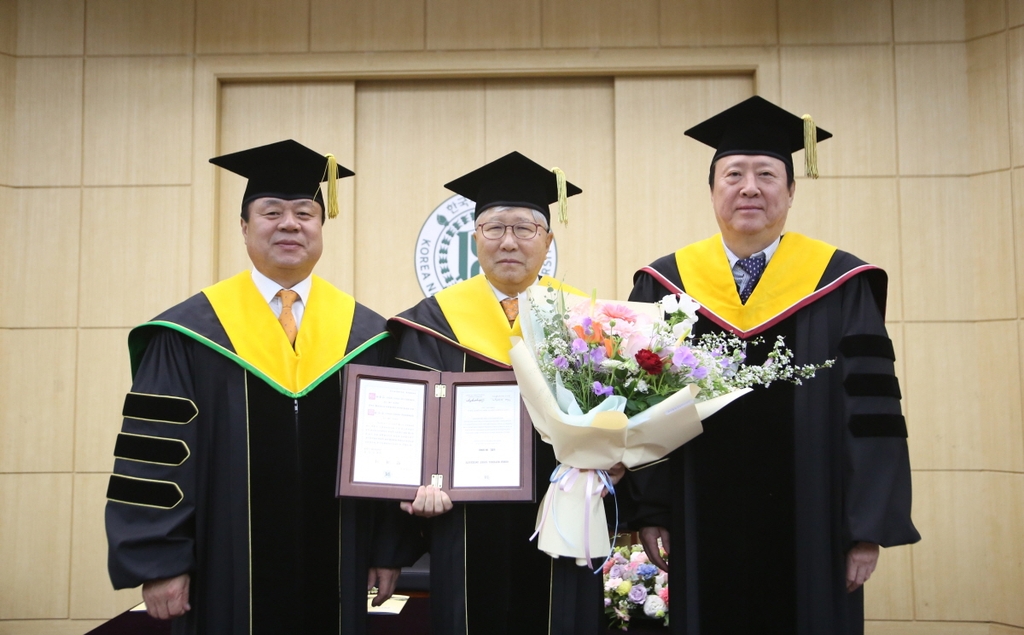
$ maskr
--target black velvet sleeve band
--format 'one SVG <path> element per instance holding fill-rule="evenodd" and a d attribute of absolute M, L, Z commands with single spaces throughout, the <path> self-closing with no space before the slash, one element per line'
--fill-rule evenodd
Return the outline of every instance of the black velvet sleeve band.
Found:
<path fill-rule="evenodd" d="M 108 500 L 131 504 L 166 509 L 170 509 L 178 505 L 183 499 L 183 494 L 179 487 L 174 483 L 167 481 L 150 480 L 134 478 L 113 474 L 108 485 L 107 496 Z"/>
<path fill-rule="evenodd" d="M 179 424 L 189 423 L 198 413 L 198 409 L 191 400 L 174 396 L 132 393 L 128 393 L 125 399 L 122 414 L 125 417 L 143 420 Z"/>
<path fill-rule="evenodd" d="M 189 456 L 190 452 L 185 442 L 181 440 L 138 435 L 125 433 L 120 433 L 117 438 L 114 451 L 114 457 L 134 461 L 174 466 L 180 466 Z"/>
<path fill-rule="evenodd" d="M 885 336 L 870 334 L 860 334 L 843 337 L 838 348 L 845 357 L 880 357 L 895 361 L 895 355 L 891 340 Z"/>
<path fill-rule="evenodd" d="M 853 415 L 850 420 L 849 427 L 853 437 L 897 437 L 904 438 L 908 437 L 905 419 L 903 415 L 889 414 L 864 414 L 860 415 Z"/>
<path fill-rule="evenodd" d="M 852 397 L 892 397 L 898 399 L 902 398 L 898 380 L 894 375 L 883 374 L 851 373 L 844 381 L 844 387 L 848 395 Z"/>

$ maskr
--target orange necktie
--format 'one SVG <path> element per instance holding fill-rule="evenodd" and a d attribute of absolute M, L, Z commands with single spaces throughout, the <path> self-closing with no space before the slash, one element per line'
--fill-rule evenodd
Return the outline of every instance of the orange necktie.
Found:
<path fill-rule="evenodd" d="M 518 297 L 510 297 L 499 301 L 502 307 L 510 326 L 512 326 L 516 319 L 519 313 L 518 304 Z"/>
<path fill-rule="evenodd" d="M 281 299 L 282 304 L 282 308 L 279 319 L 285 333 L 293 347 L 297 336 L 297 325 L 292 310 L 292 305 L 299 297 L 295 291 L 282 289 L 275 295 Z"/>

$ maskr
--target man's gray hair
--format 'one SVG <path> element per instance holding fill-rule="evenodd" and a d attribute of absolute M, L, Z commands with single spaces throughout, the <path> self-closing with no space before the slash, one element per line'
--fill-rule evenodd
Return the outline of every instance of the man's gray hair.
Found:
<path fill-rule="evenodd" d="M 532 212 L 535 222 L 539 224 L 547 230 L 550 230 L 548 219 L 539 210 L 528 208 Z M 479 221 L 481 216 L 483 216 L 491 212 L 497 212 L 506 211 L 512 209 L 519 209 L 519 207 L 498 205 L 486 209 L 477 219 Z"/>

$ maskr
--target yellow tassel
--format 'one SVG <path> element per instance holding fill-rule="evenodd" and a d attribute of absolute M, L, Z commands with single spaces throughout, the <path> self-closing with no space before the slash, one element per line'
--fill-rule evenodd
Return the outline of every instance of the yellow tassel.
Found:
<path fill-rule="evenodd" d="M 327 217 L 334 220 L 339 214 L 339 208 L 337 198 L 337 161 L 333 154 L 326 154 L 327 164 L 325 178 L 327 185 L 325 196 Z"/>
<path fill-rule="evenodd" d="M 818 173 L 817 160 L 816 126 L 812 118 L 808 113 L 802 116 L 804 127 L 804 141 L 805 175 L 813 179 L 817 179 L 819 175 Z"/>
<path fill-rule="evenodd" d="M 556 177 L 557 193 L 559 209 L 558 214 L 559 221 L 563 226 L 567 226 L 568 222 L 567 215 L 567 203 L 566 180 L 565 174 L 560 168 L 554 167 L 552 170 Z"/>

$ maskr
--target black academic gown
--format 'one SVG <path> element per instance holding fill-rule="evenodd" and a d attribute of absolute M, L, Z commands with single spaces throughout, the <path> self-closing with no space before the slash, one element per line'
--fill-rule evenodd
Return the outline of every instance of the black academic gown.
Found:
<path fill-rule="evenodd" d="M 426 524 L 430 539 L 431 565 L 430 587 L 433 634 L 438 635 L 566 634 L 595 635 L 602 611 L 601 576 L 567 558 L 554 559 L 537 549 L 536 541 L 528 541 L 536 526 L 538 503 L 477 503 L 455 504 L 451 512 L 432 518 Z M 431 296 L 388 322 L 397 341 L 395 359 L 411 368 L 463 372 L 511 370 L 509 366 L 461 346 L 436 299 Z M 534 429 L 535 486 L 539 500 L 556 465 L 553 449 Z"/>
<path fill-rule="evenodd" d="M 822 273 L 815 289 L 821 294 L 756 329 L 766 344 L 748 348 L 748 363 L 762 363 L 776 335 L 784 335 L 798 365 L 836 359 L 836 365 L 797 387 L 784 382 L 758 388 L 705 421 L 703 434 L 669 455 L 669 460 L 628 473 L 625 484 L 633 499 L 632 527 L 662 526 L 671 530 L 670 609 L 673 634 L 765 633 L 849 635 L 863 633 L 863 588 L 848 594 L 845 587 L 846 553 L 856 541 L 873 542 L 885 547 L 916 542 L 921 539 L 910 518 L 911 486 L 905 423 L 901 414 L 892 345 L 884 328 L 885 273 L 837 249 Z M 636 273 L 630 300 L 652 302 L 685 288 L 673 253 Z M 695 333 L 731 330 L 703 311 Z"/>
<path fill-rule="evenodd" d="M 247 634 L 314 633 L 364 633 L 367 566 L 402 566 L 415 560 L 415 554 L 403 553 L 394 518 L 379 516 L 377 503 L 335 498 L 340 416 L 341 370 L 334 370 L 302 397 L 287 396 L 233 356 L 236 350 L 206 295 L 201 292 L 132 332 L 134 382 L 125 402 L 123 427 L 118 439 L 106 510 L 110 575 L 115 589 L 135 587 L 147 581 L 190 573 L 190 612 L 172 622 L 173 633 Z M 346 353 L 371 344 L 348 361 L 381 366 L 390 360 L 390 338 L 382 337 L 385 319 L 356 303 Z M 280 327 L 259 337 L 285 337 Z"/>

